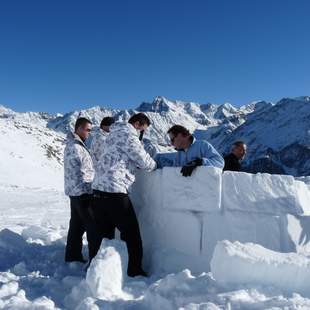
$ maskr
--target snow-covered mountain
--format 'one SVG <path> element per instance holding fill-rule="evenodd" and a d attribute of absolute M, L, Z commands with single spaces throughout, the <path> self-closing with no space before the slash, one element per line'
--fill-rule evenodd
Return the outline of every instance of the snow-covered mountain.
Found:
<path fill-rule="evenodd" d="M 20 171 L 21 177 L 26 174 L 25 169 L 34 176 L 44 170 L 39 167 L 47 167 L 49 175 L 59 175 L 59 169 L 61 169 L 65 135 L 68 130 L 73 127 L 78 116 L 86 116 L 97 126 L 104 116 L 113 116 L 118 120 L 126 120 L 134 113 L 141 111 L 146 113 L 152 121 L 152 125 L 145 136 L 160 151 L 169 150 L 169 142 L 166 132 L 173 124 L 182 124 L 198 136 L 208 140 L 222 153 L 228 152 L 231 144 L 237 140 L 244 140 L 248 145 L 248 154 L 244 163 L 245 169 L 250 172 L 263 172 L 289 174 L 297 176 L 310 175 L 310 97 L 284 98 L 275 104 L 263 101 L 257 101 L 238 108 L 228 103 L 218 105 L 209 103 L 205 104 L 169 100 L 163 97 L 156 97 L 152 103 L 144 102 L 135 109 L 124 110 L 112 109 L 97 106 L 89 109 L 71 112 L 64 115 L 50 115 L 46 113 L 34 112 L 18 113 L 0 105 L 0 127 L 2 134 L 2 146 L 0 150 L 2 162 L 0 172 L 10 178 L 16 178 L 10 172 L 12 165 Z M 55 186 L 61 184 L 55 176 Z"/>

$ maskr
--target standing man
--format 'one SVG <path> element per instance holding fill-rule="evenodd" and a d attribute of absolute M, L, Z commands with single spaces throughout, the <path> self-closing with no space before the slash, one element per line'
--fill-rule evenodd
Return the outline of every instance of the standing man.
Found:
<path fill-rule="evenodd" d="M 190 132 L 184 127 L 180 125 L 174 125 L 167 132 L 169 136 L 172 145 L 173 145 L 177 152 L 171 153 L 158 153 L 155 157 L 156 162 L 158 167 L 161 168 L 166 166 L 177 167 L 182 167 L 181 174 L 185 177 L 191 176 L 192 172 L 199 166 L 209 166 L 216 167 L 222 169 L 224 165 L 224 161 L 221 155 L 217 151 L 211 144 L 204 140 L 196 140 Z"/>
<path fill-rule="evenodd" d="M 151 122 L 144 113 L 139 113 L 132 116 L 128 122 L 116 123 L 111 126 L 111 130 L 106 140 L 105 146 L 96 171 L 94 181 L 92 186 L 94 194 L 92 206 L 93 215 L 98 227 L 100 227 L 101 239 L 95 247 L 98 252 L 102 238 L 109 238 L 109 233 L 111 229 L 118 228 L 121 234 L 121 239 L 126 242 L 129 257 L 127 274 L 132 277 L 140 275 L 147 276 L 142 268 L 142 260 L 143 250 L 138 221 L 134 210 L 128 195 L 128 189 L 136 179 L 134 173 L 137 168 L 150 171 L 156 168 L 156 163 L 144 149 L 139 139 L 140 132 L 147 129 Z"/>
<path fill-rule="evenodd" d="M 89 151 L 84 143 L 88 137 L 92 128 L 92 124 L 88 119 L 81 117 L 76 120 L 74 133 L 70 132 L 68 133 L 66 146 L 64 152 L 64 174 L 65 194 L 70 197 L 71 218 L 70 219 L 65 256 L 65 261 L 68 262 L 77 261 L 82 262 L 86 262 L 82 254 L 82 237 L 85 231 L 87 232 L 88 247 L 89 251 L 89 256 L 93 255 L 92 241 L 94 232 L 94 225 L 89 213 L 92 189 L 91 190 L 91 185 L 94 175 L 94 171 L 91 157 Z"/>
<path fill-rule="evenodd" d="M 108 134 L 110 130 L 110 127 L 115 121 L 113 117 L 104 117 L 101 122 L 99 131 L 95 134 L 92 140 L 91 145 L 90 151 L 92 156 L 94 168 L 96 169 L 99 160 L 101 155 L 102 155 L 104 148 L 104 144 Z"/>
<path fill-rule="evenodd" d="M 246 144 L 242 141 L 237 141 L 235 142 L 234 142 L 231 148 L 231 153 L 225 156 L 224 158 L 225 162 L 225 167 L 224 165 L 223 171 L 227 170 L 234 171 L 241 171 L 241 162 L 244 158 L 245 157 L 247 148 Z"/>

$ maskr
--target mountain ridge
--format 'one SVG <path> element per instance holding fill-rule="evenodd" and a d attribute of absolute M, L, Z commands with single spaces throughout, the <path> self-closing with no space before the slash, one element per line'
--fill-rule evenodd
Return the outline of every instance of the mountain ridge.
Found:
<path fill-rule="evenodd" d="M 284 98 L 276 103 L 269 102 L 261 100 L 252 102 L 247 105 L 236 107 L 228 103 L 220 104 L 187 102 L 179 100 L 171 100 L 158 95 L 152 102 L 143 102 L 134 109 L 121 110 L 97 106 L 88 109 L 73 111 L 63 115 L 59 114 L 54 115 L 42 112 L 16 112 L 4 106 L 0 106 L 0 127 L 5 134 L 4 123 L 14 124 L 28 132 L 36 132 L 35 127 L 40 128 L 42 135 L 52 135 L 54 139 L 48 153 L 51 158 L 55 154 L 56 162 L 61 163 L 61 154 L 66 132 L 73 128 L 76 119 L 80 116 L 88 117 L 93 123 L 96 129 L 104 116 L 113 116 L 117 121 L 126 120 L 133 114 L 137 112 L 144 112 L 150 117 L 152 124 L 144 137 L 158 151 L 167 151 L 172 150 L 166 132 L 173 124 L 180 124 L 188 128 L 196 137 L 206 139 L 222 153 L 227 153 L 232 143 L 237 140 L 244 140 L 248 146 L 248 153 L 244 163 L 244 170 L 250 172 L 262 172 L 286 174 L 297 176 L 310 175 L 310 128 L 309 124 L 310 114 L 310 96 L 303 96 L 292 98 Z"/>

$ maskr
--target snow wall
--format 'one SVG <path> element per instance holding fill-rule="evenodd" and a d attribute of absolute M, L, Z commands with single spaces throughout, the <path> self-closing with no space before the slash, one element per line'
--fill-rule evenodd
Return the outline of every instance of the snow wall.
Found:
<path fill-rule="evenodd" d="M 269 249 L 280 252 L 305 252 L 310 250 L 310 188 L 304 182 L 295 180 L 293 176 L 261 174 L 252 174 L 228 171 L 224 173 L 219 169 L 210 167 L 198 167 L 191 177 L 183 177 L 180 173 L 180 168 L 167 167 L 150 173 L 139 171 L 132 189 L 131 196 L 139 221 L 144 249 L 144 267 L 150 272 L 177 272 L 187 268 L 196 273 L 210 270 L 210 262 L 217 242 L 223 240 L 257 243 Z"/>

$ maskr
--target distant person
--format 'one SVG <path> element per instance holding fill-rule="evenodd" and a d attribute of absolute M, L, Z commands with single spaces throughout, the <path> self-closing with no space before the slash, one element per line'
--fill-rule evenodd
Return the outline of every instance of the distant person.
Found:
<path fill-rule="evenodd" d="M 117 228 L 121 234 L 121 239 L 126 242 L 129 257 L 127 274 L 132 277 L 140 275 L 145 277 L 146 275 L 142 268 L 142 260 L 143 252 L 142 243 L 139 226 L 134 209 L 128 195 L 128 189 L 135 180 L 135 172 L 137 168 L 150 171 L 156 168 L 156 163 L 144 149 L 142 144 L 139 139 L 141 131 L 146 130 L 150 124 L 150 121 L 144 113 L 139 113 L 132 116 L 128 122 L 122 122 L 113 124 L 106 140 L 104 151 L 99 161 L 92 187 L 94 194 L 92 205 L 92 213 L 96 223 L 100 230 L 100 234 L 101 238 L 109 238 L 109 232 L 113 229 Z M 99 240 L 96 247 L 96 251 L 99 251 L 101 240 Z"/>
<path fill-rule="evenodd" d="M 191 176 L 192 172 L 199 166 L 209 166 L 216 167 L 222 169 L 224 165 L 224 161 L 221 155 L 217 151 L 211 144 L 204 140 L 196 140 L 190 132 L 184 127 L 180 125 L 175 125 L 167 131 L 170 138 L 171 143 L 174 147 L 177 152 L 172 153 L 156 154 L 155 159 L 159 168 L 167 166 L 178 167 L 182 167 L 181 171 L 182 175 L 186 177 Z"/>
<path fill-rule="evenodd" d="M 70 219 L 65 255 L 65 261 L 70 262 L 77 261 L 82 262 L 86 262 L 82 254 L 82 237 L 85 231 L 87 232 L 89 255 L 92 256 L 94 250 L 92 246 L 92 243 L 94 231 L 94 225 L 89 213 L 89 209 L 91 200 L 91 195 L 92 191 L 91 186 L 93 180 L 94 174 L 92 159 L 88 150 L 84 142 L 88 137 L 92 128 L 92 123 L 87 119 L 82 117 L 77 119 L 75 126 L 75 132 L 68 132 L 66 146 L 64 152 L 64 176 L 65 194 L 70 197 L 71 218 Z"/>
<path fill-rule="evenodd" d="M 115 121 L 113 117 L 104 117 L 101 122 L 99 131 L 95 134 L 92 140 L 90 150 L 93 161 L 94 168 L 96 169 L 99 159 L 103 152 L 104 148 L 104 144 L 110 130 L 110 127 Z"/>
<path fill-rule="evenodd" d="M 244 158 L 246 154 L 247 148 L 246 144 L 242 141 L 237 141 L 235 142 L 234 142 L 231 148 L 231 152 L 227 155 L 224 157 L 225 163 L 225 167 L 224 165 L 223 171 L 229 170 L 230 171 L 241 171 L 241 162 Z"/>

